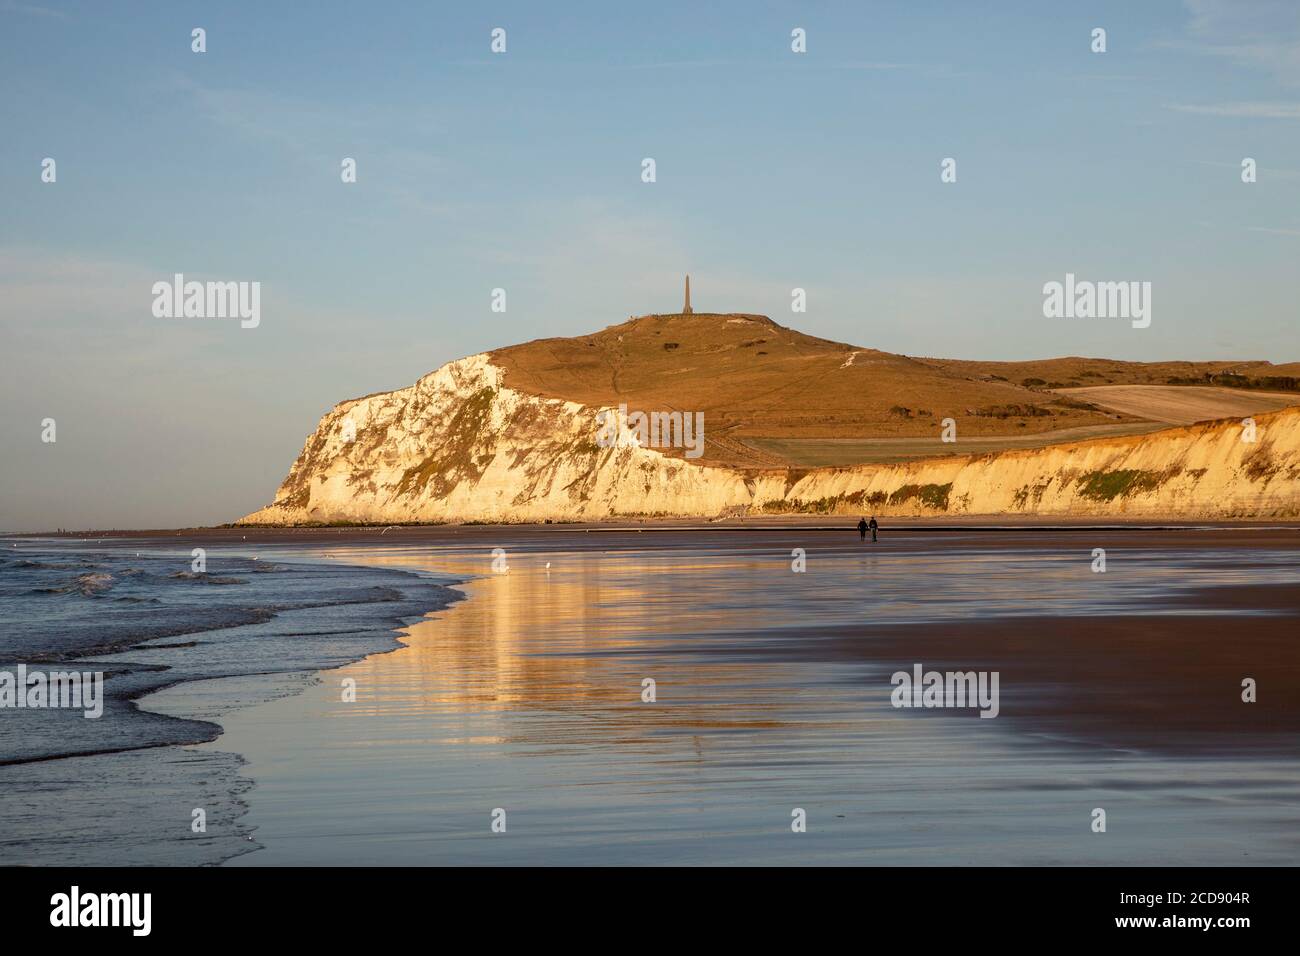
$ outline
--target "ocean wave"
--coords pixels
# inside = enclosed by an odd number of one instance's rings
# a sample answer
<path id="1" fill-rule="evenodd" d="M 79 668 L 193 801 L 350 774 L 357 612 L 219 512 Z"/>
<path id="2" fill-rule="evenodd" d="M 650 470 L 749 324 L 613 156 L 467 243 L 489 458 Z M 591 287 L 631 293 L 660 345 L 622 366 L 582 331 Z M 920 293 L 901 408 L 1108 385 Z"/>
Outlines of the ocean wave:
<path id="1" fill-rule="evenodd" d="M 82 593 L 88 596 L 98 594 L 111 588 L 116 580 L 113 574 L 100 572 L 91 572 L 78 576 L 76 586 Z"/>
<path id="2" fill-rule="evenodd" d="M 23 570 L 74 570 L 79 568 L 102 567 L 102 565 L 83 561 L 69 563 L 61 562 L 49 562 L 25 558 L 3 562 L 4 567 Z"/>
<path id="3" fill-rule="evenodd" d="M 94 557 L 37 553 L 19 559 L 46 565 L 67 564 L 75 570 L 44 567 L 5 576 L 13 562 L 0 560 L 0 631 L 12 641 L 6 652 L 31 659 L 90 660 L 116 654 L 132 676 L 121 673 L 105 685 L 106 706 L 128 720 L 63 722 L 43 712 L 25 715 L 31 731 L 0 738 L 0 764 L 82 753 L 92 753 L 212 739 L 215 725 L 150 715 L 126 703 L 164 683 L 262 673 L 311 671 L 336 666 L 399 646 L 395 628 L 455 599 L 445 587 L 405 571 L 330 564 L 253 561 L 249 557 L 209 554 L 209 566 L 220 574 L 193 572 L 188 551 L 134 554 L 95 553 Z"/>

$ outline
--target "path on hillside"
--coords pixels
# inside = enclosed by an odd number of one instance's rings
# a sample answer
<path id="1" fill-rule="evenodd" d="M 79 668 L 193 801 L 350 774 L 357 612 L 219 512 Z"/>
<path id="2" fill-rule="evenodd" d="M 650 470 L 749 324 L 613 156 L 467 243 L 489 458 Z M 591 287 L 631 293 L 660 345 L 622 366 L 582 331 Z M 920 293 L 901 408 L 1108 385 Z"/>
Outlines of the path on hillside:
<path id="1" fill-rule="evenodd" d="M 1111 385 L 1056 389 L 1060 393 L 1109 409 L 1169 424 L 1190 424 L 1200 421 L 1251 415 L 1300 404 L 1300 393 L 1267 392 L 1204 386 Z"/>

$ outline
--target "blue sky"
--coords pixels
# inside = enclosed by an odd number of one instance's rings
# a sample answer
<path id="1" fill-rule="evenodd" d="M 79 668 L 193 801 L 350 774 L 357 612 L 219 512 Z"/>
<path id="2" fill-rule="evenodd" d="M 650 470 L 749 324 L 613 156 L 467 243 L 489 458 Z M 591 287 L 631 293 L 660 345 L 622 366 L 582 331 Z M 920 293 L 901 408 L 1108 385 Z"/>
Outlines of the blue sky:
<path id="1" fill-rule="evenodd" d="M 0 0 L 0 397 L 3 401 L 0 528 L 168 526 L 229 520 L 266 503 L 319 416 L 339 399 L 402 386 L 450 359 L 530 338 L 588 332 L 640 313 L 678 308 L 682 273 L 691 272 L 696 309 L 762 312 L 811 334 L 907 354 L 1010 359 L 1082 354 L 1129 359 L 1300 358 L 1295 281 L 1300 250 L 1300 4 L 1215 0 L 1096 3 L 530 3 L 508 4 L 65 3 Z M 154 319 L 149 286 L 173 275 L 262 282 L 261 326 Z M 1153 324 L 1042 318 L 1042 284 L 1070 271 L 1087 278 L 1153 282 Z M 807 289 L 808 313 L 790 314 L 790 289 Z M 939 183 L 942 158 L 957 158 L 958 183 Z M 341 158 L 357 159 L 358 183 L 340 183 Z M 489 52 L 491 28 L 507 30 L 508 53 Z M 39 442 L 42 418 L 57 419 L 57 444 Z M 1239 181 L 1244 156 L 1258 160 L 1259 182 Z M 191 53 L 190 30 L 206 28 L 208 52 Z M 807 30 L 808 53 L 790 52 L 792 28 Z M 640 182 L 641 158 L 656 159 L 658 182 Z M 1090 52 L 1092 28 L 1107 29 L 1107 53 Z M 494 287 L 508 290 L 508 312 L 489 311 Z M 57 183 L 40 182 L 42 158 L 57 160 Z"/>

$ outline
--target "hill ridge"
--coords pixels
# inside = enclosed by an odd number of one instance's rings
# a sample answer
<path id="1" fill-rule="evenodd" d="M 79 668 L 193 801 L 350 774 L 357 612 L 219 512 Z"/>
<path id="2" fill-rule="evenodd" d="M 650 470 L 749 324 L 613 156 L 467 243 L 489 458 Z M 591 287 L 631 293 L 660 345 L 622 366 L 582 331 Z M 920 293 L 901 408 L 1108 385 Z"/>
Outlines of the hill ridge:
<path id="1" fill-rule="evenodd" d="M 340 403 L 320 420 L 270 506 L 242 519 L 255 525 L 343 521 L 531 521 L 655 515 L 708 516 L 729 513 L 847 513 L 868 507 L 882 514 L 1138 514 L 1169 517 L 1295 517 L 1300 486 L 1300 409 L 1259 414 L 1260 444 L 1241 442 L 1242 425 L 1232 420 L 1056 445 L 841 467 L 775 466 L 750 429 L 805 413 L 824 396 L 829 371 L 866 370 L 867 376 L 923 370 L 925 381 L 1000 397 L 1033 390 L 1003 382 L 977 383 L 893 354 L 826 342 L 774 324 L 746 332 L 741 322 L 702 338 L 684 334 L 711 314 L 646 316 L 584 337 L 541 340 L 452 361 L 402 389 Z M 672 449 L 600 444 L 594 435 L 599 416 L 621 400 L 662 397 L 659 379 L 694 362 L 708 366 L 698 379 L 712 386 L 707 420 L 714 460 L 690 461 Z M 553 396 L 527 387 L 530 377 L 553 387 L 582 359 L 574 384 L 598 395 Z M 749 375 L 759 345 L 771 343 L 784 367 L 766 380 Z M 719 459 L 759 451 L 744 468 Z M 960 432 L 952 451 L 969 452 L 971 439 Z M 1044 392 L 1043 402 L 1060 402 L 1063 397 Z M 669 404 L 692 412 L 687 400 Z"/>

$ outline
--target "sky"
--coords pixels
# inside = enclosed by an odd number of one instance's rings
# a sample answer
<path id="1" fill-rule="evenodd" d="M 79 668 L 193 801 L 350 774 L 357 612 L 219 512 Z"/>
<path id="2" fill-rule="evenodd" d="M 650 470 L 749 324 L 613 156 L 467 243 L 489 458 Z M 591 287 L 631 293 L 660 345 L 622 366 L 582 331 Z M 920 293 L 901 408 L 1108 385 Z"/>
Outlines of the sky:
<path id="1" fill-rule="evenodd" d="M 638 314 L 679 310 L 683 275 L 690 272 L 695 310 L 759 312 L 813 335 L 909 355 L 1012 360 L 1075 354 L 1135 360 L 1300 359 L 1296 279 L 1300 257 L 1300 4 L 1292 0 L 1160 0 L 1105 2 L 514 3 L 0 2 L 0 530 L 178 527 L 231 521 L 268 503 L 319 417 L 339 400 L 404 386 L 451 359 L 535 338 L 588 333 Z M 1151 327 L 1115 320 L 1044 318 L 1042 286 L 1069 273 L 1099 281 L 1151 281 Z M 152 285 L 178 272 L 190 279 L 261 282 L 261 323 L 154 317 Z M 807 312 L 791 313 L 791 289 L 806 289 Z M 956 159 L 957 182 L 940 182 L 943 159 Z M 1257 182 L 1241 182 L 1244 157 L 1257 161 Z M 356 183 L 341 181 L 343 158 L 356 160 Z M 793 29 L 806 31 L 806 53 L 791 51 Z M 505 53 L 490 50 L 493 29 L 505 29 Z M 206 53 L 191 50 L 195 27 L 206 30 Z M 506 289 L 506 312 L 490 309 L 495 288 Z M 1092 52 L 1094 28 L 1106 30 L 1106 52 Z M 655 159 L 655 182 L 641 181 L 644 158 Z M 44 159 L 55 159 L 55 182 L 42 182 Z M 51 417 L 56 441 L 41 441 Z"/>

